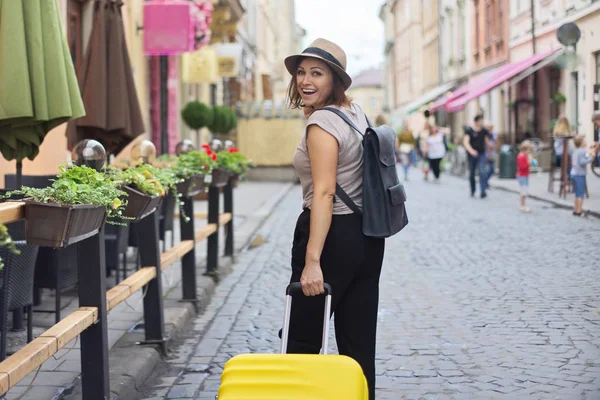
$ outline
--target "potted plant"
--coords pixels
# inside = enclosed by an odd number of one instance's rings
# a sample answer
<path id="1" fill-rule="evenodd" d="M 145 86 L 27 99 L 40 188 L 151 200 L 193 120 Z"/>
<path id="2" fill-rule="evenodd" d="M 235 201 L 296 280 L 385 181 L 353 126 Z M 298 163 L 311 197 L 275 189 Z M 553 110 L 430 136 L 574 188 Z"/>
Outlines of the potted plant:
<path id="1" fill-rule="evenodd" d="M 12 238 L 8 232 L 8 228 L 3 224 L 0 223 L 0 247 L 6 247 L 12 253 L 16 255 L 20 254 L 20 250 L 16 246 Z M 0 270 L 4 269 L 4 262 L 0 257 Z"/>
<path id="2" fill-rule="evenodd" d="M 211 174 L 216 162 L 206 151 L 192 151 L 179 155 L 176 163 L 171 168 L 174 174 L 183 181 L 177 185 L 177 191 L 184 196 L 188 197 L 192 197 L 199 193 L 204 189 L 205 177 Z"/>
<path id="3" fill-rule="evenodd" d="M 213 165 L 210 182 L 210 186 L 215 187 L 224 187 L 227 183 L 231 175 L 231 171 L 226 167 L 223 161 L 219 161 L 218 155 L 212 151 L 209 145 L 203 143 L 202 147 L 207 155 L 210 157 L 213 162 Z"/>
<path id="4" fill-rule="evenodd" d="M 196 101 L 192 101 L 187 103 L 181 113 L 182 118 L 184 122 L 190 129 L 195 130 L 199 142 L 199 130 L 205 127 L 209 127 L 214 121 L 214 108 L 210 107 L 203 103 Z"/>
<path id="5" fill-rule="evenodd" d="M 236 148 L 231 148 L 220 151 L 217 155 L 217 161 L 219 166 L 227 170 L 231 173 L 232 184 L 235 188 L 239 181 L 239 179 L 245 175 L 251 165 L 251 161 Z"/>
<path id="6" fill-rule="evenodd" d="M 122 170 L 114 167 L 107 167 L 106 172 L 108 177 L 119 184 L 123 191 L 127 192 L 127 205 L 122 213 L 126 218 L 130 218 L 135 222 L 148 216 L 158 208 L 162 198 L 166 194 L 166 189 L 156 175 L 157 169 L 150 165 L 146 164 L 140 164 L 140 165 Z"/>
<path id="7" fill-rule="evenodd" d="M 42 188 L 33 188 L 24 186 L 17 190 L 7 192 L 5 196 L 9 197 L 15 194 L 24 196 L 25 207 L 26 235 L 27 243 L 47 247 L 61 248 L 75 243 L 90 237 L 98 233 L 102 227 L 106 217 L 116 220 L 123 219 L 123 212 L 127 203 L 121 199 L 127 194 L 118 188 L 118 183 L 113 181 L 103 174 L 87 166 L 74 166 L 69 168 L 61 167 L 61 171 L 50 187 Z"/>

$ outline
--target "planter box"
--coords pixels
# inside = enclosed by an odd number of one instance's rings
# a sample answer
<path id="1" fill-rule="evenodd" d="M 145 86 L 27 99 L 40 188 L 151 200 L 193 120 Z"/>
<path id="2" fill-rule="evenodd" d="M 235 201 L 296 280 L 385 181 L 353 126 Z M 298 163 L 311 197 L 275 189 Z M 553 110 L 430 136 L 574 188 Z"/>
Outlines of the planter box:
<path id="1" fill-rule="evenodd" d="M 239 184 L 240 179 L 240 175 L 238 174 L 236 174 L 231 176 L 231 182 L 232 188 L 237 188 Z"/>
<path id="2" fill-rule="evenodd" d="M 128 202 L 123 214 L 126 217 L 135 219 L 130 222 L 136 222 L 144 218 L 149 215 L 157 209 L 162 199 L 160 196 L 151 196 L 144 194 L 137 190 L 127 186 L 122 189 L 128 194 L 127 201 Z"/>
<path id="3" fill-rule="evenodd" d="M 210 184 L 213 187 L 225 187 L 228 182 L 231 175 L 229 171 L 219 168 L 215 168 L 212 172 L 212 180 Z"/>
<path id="4" fill-rule="evenodd" d="M 106 207 L 91 205 L 72 205 L 72 206 L 25 201 L 26 240 L 29 244 L 57 248 L 65 247 L 86 239 L 100 232 L 105 220 L 106 214 Z"/>
<path id="5" fill-rule="evenodd" d="M 195 175 L 187 179 L 183 182 L 182 182 L 177 185 L 177 190 L 182 196 L 187 197 L 192 197 L 200 193 L 204 190 L 205 186 L 205 175 Z"/>

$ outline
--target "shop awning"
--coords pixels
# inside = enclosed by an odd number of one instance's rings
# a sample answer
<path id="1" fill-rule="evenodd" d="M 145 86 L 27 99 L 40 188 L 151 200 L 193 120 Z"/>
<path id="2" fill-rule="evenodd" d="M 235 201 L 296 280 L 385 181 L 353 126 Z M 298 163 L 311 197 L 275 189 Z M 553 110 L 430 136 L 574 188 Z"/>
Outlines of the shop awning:
<path id="1" fill-rule="evenodd" d="M 402 110 L 402 115 L 407 115 L 417 110 L 422 106 L 434 100 L 435 100 L 448 91 L 453 89 L 458 84 L 454 81 L 439 86 L 429 91 L 415 100 L 405 106 Z"/>
<path id="2" fill-rule="evenodd" d="M 554 49 L 546 52 L 537 54 L 525 60 L 505 65 L 500 67 L 490 74 L 490 78 L 481 84 L 471 85 L 471 89 L 463 96 L 449 102 L 446 106 L 447 112 L 453 112 L 462 110 L 469 101 L 477 98 L 518 75 L 529 68 L 553 55 L 559 49 Z"/>
<path id="3" fill-rule="evenodd" d="M 457 99 L 467 94 L 471 90 L 482 84 L 486 81 L 493 77 L 496 72 L 501 68 L 506 66 L 502 66 L 492 70 L 484 72 L 472 78 L 467 82 L 460 86 L 450 93 L 438 99 L 429 109 L 432 112 L 434 112 L 444 108 L 448 103 Z"/>
<path id="4" fill-rule="evenodd" d="M 545 59 L 530 67 L 510 80 L 508 85 L 514 85 L 541 69 L 547 66 L 556 62 L 558 58 L 562 56 L 565 52 L 565 48 L 561 48 L 561 49 L 557 51 L 553 54 L 549 56 Z"/>

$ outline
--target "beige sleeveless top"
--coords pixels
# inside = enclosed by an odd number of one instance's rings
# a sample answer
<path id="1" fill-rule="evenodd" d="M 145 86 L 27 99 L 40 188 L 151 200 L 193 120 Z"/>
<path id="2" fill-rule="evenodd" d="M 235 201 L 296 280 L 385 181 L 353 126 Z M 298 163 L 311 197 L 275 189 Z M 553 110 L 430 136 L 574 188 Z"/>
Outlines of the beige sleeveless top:
<path id="1" fill-rule="evenodd" d="M 306 139 L 309 125 L 317 125 L 337 139 L 339 147 L 337 173 L 337 182 L 357 205 L 362 211 L 362 181 L 363 159 L 362 136 L 348 125 L 335 113 L 325 110 L 316 110 L 308 119 L 305 133 L 294 154 L 293 165 L 301 183 L 303 194 L 303 208 L 311 208 L 313 196 L 313 186 L 311 168 Z M 349 117 L 361 131 L 365 132 L 368 126 L 364 113 L 358 104 L 352 102 L 349 108 L 331 106 L 339 109 Z M 353 212 L 336 196 L 333 211 L 333 215 L 349 214 Z"/>

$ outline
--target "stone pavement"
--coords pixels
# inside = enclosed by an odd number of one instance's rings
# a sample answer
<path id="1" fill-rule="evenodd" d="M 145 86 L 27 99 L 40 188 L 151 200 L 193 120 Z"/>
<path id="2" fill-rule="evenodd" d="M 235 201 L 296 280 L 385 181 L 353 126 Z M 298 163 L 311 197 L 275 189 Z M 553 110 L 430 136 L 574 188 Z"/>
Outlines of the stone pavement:
<path id="1" fill-rule="evenodd" d="M 467 181 L 444 175 L 440 184 L 412 181 L 406 184 L 410 224 L 404 231 L 388 240 L 381 284 L 377 368 L 377 400 L 415 399 L 565 399 L 600 399 L 600 273 L 597 260 L 597 250 L 600 227 L 598 220 L 575 218 L 569 212 L 532 200 L 533 214 L 523 214 L 518 211 L 518 195 L 494 190 L 486 200 L 469 198 Z M 280 345 L 276 333 L 282 322 L 285 286 L 289 277 L 289 259 L 293 228 L 300 209 L 300 190 L 297 186 L 285 198 L 260 231 L 267 243 L 240 254 L 232 273 L 220 283 L 209 307 L 189 325 L 180 345 L 145 384 L 142 399 L 215 399 L 224 363 L 231 357 L 241 353 L 275 353 Z"/>
<path id="2" fill-rule="evenodd" d="M 67 397 L 80 383 L 77 378 L 80 374 L 80 341 L 75 339 L 42 365 L 39 371 L 31 373 L 7 393 L 4 398 L 8 400 L 16 399 L 31 400 L 47 400 Z M 237 252 L 246 246 L 256 230 L 272 210 L 275 205 L 290 188 L 289 183 L 243 182 L 234 191 L 234 204 L 235 246 Z M 138 291 L 125 302 L 111 310 L 108 315 L 108 335 L 109 347 L 113 348 L 128 332 L 139 331 L 136 327 L 143 318 L 142 292 Z M 179 261 L 163 272 L 163 291 L 165 298 L 181 299 L 179 285 L 181 278 L 181 265 Z M 42 314 L 34 313 L 34 332 L 37 336 L 46 329 L 54 324 L 54 314 Z M 62 318 L 64 318 L 78 307 L 77 292 L 63 294 Z M 205 240 L 196 245 L 199 279 L 204 271 L 207 245 Z M 44 295 L 42 304 L 36 308 L 54 310 L 54 295 L 48 290 Z M 8 333 L 13 336 L 12 343 L 25 343 L 25 333 Z M 207 201 L 196 201 L 195 212 L 207 211 Z M 179 242 L 179 223 L 175 221 L 175 243 Z M 206 224 L 206 219 L 196 220 L 196 229 Z M 114 286 L 114 278 L 107 280 L 107 288 Z M 135 253 L 131 252 L 130 268 L 134 269 L 133 261 Z M 120 366 L 111 365 L 111 373 Z M 224 240 L 220 239 L 220 245 L 223 252 Z M 164 319 L 168 322 L 170 316 L 166 315 Z M 166 313 L 173 310 L 165 310 Z"/>
<path id="3" fill-rule="evenodd" d="M 546 201 L 568 209 L 572 209 L 574 202 L 574 194 L 569 192 L 565 198 L 559 197 L 560 182 L 556 180 L 553 184 L 553 193 L 548 192 L 549 173 L 540 172 L 542 173 L 532 173 L 529 180 L 529 190 L 530 196 L 539 200 Z M 587 182 L 589 197 L 585 199 L 583 209 L 600 218 L 600 177 L 588 172 L 587 178 Z M 490 181 L 490 185 L 497 188 L 514 192 L 519 194 L 519 187 L 518 182 L 514 179 L 500 179 L 494 176 Z"/>

